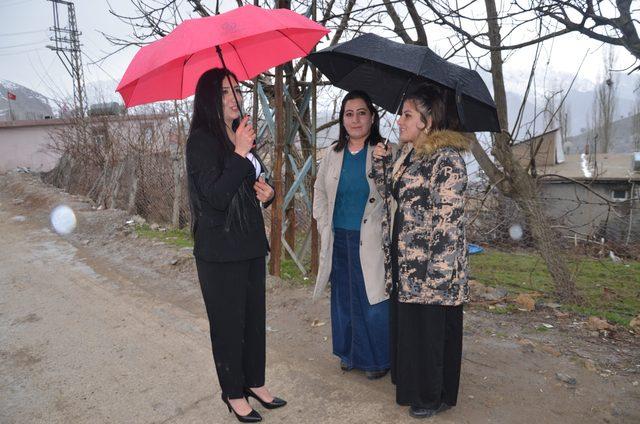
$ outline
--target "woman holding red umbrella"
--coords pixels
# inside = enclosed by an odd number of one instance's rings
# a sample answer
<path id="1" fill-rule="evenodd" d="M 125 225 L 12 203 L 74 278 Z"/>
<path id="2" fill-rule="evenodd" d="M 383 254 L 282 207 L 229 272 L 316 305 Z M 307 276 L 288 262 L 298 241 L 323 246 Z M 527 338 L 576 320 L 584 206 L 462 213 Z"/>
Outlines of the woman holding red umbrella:
<path id="1" fill-rule="evenodd" d="M 197 270 L 209 321 L 214 360 L 222 393 L 222 399 L 240 422 L 259 422 L 262 418 L 248 403 L 248 397 L 253 397 L 268 409 L 283 407 L 287 402 L 271 395 L 265 384 L 265 256 L 269 250 L 260 203 L 267 208 L 274 196 L 274 190 L 261 176 L 266 170 L 254 150 L 255 133 L 246 117 L 241 119 L 240 103 L 241 95 L 235 75 L 225 69 L 213 69 L 204 73 L 198 81 L 195 93 L 193 116 L 186 148 L 189 195 L 192 214 L 192 230 Z"/>

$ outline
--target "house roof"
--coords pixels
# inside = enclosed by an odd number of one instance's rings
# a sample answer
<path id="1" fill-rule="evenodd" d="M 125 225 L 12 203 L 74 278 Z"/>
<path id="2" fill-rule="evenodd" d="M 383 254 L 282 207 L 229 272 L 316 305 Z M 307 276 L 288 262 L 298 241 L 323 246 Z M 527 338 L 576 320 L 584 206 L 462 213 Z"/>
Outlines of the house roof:
<path id="1" fill-rule="evenodd" d="M 584 154 L 576 155 L 566 155 L 564 162 L 557 164 L 538 168 L 538 175 L 548 175 L 547 180 L 560 180 L 566 178 L 581 181 L 633 181 L 640 182 L 640 172 L 634 172 L 632 164 L 634 153 L 611 153 L 603 154 L 601 153 L 590 157 Z"/>

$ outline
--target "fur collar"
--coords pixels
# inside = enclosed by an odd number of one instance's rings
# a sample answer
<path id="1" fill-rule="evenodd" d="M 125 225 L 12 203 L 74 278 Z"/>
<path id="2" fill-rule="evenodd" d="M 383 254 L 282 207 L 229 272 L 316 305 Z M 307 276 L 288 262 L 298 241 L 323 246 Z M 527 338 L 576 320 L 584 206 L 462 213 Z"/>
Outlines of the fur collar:
<path id="1" fill-rule="evenodd" d="M 443 148 L 449 147 L 461 152 L 466 151 L 470 149 L 470 140 L 462 133 L 449 130 L 437 130 L 426 134 L 422 133 L 414 143 L 415 153 L 420 156 L 429 156 L 437 150 Z"/>

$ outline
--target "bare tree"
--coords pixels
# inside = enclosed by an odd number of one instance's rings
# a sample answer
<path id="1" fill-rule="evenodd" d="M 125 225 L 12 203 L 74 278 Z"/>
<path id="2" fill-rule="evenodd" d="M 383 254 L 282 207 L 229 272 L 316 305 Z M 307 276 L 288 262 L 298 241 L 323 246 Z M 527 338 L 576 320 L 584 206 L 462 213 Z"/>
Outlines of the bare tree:
<path id="1" fill-rule="evenodd" d="M 604 63 L 603 76 L 601 81 L 597 87 L 595 103 L 596 105 L 596 117 L 595 128 L 599 136 L 598 148 L 597 153 L 608 153 L 613 147 L 612 130 L 612 126 L 616 109 L 616 98 L 617 80 L 613 74 L 613 70 L 615 62 L 615 56 L 612 48 L 608 47 L 605 51 L 603 65 Z"/>
<path id="2" fill-rule="evenodd" d="M 559 129 L 562 142 L 563 150 L 567 144 L 568 140 L 568 136 L 570 132 L 570 114 L 564 102 L 560 104 L 557 110 L 558 124 Z M 566 153 L 570 153 L 569 152 L 565 150 Z"/>
<path id="3" fill-rule="evenodd" d="M 639 21 L 633 17 L 633 12 L 637 13 L 638 9 L 632 9 L 632 0 L 516 0 L 508 2 L 500 2 L 500 14 L 495 18 L 507 27 L 503 29 L 510 41 L 505 41 L 499 46 L 490 45 L 485 32 L 470 30 L 463 25 L 463 21 L 472 22 L 480 21 L 474 14 L 475 8 L 481 0 L 469 0 L 465 2 L 442 0 L 418 0 L 435 14 L 437 23 L 448 26 L 463 38 L 465 43 L 488 51 L 495 50 L 509 51 L 537 45 L 541 42 L 572 33 L 577 33 L 609 45 L 623 47 L 637 59 L 636 64 L 640 61 L 640 38 L 638 34 Z M 522 37 L 519 30 L 530 31 L 531 25 L 540 26 L 543 30 L 537 37 Z"/>
<path id="4" fill-rule="evenodd" d="M 633 128 L 634 152 L 640 152 L 640 77 L 638 77 L 636 86 L 635 91 L 636 94 L 635 99 L 635 103 L 633 113 Z"/>

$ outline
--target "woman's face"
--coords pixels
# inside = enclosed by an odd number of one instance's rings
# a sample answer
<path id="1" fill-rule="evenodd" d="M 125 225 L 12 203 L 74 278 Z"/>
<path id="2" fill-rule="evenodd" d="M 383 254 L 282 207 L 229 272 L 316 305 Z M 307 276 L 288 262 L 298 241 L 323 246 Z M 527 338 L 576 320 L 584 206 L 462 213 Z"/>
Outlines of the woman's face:
<path id="1" fill-rule="evenodd" d="M 240 117 L 240 111 L 238 108 L 232 89 L 235 91 L 238 103 L 242 104 L 243 100 L 242 97 L 242 93 L 236 80 L 232 77 L 228 78 L 224 77 L 222 84 L 222 98 L 223 114 L 225 122 L 229 123 Z M 233 85 L 232 87 L 229 83 L 230 79 Z"/>
<path id="2" fill-rule="evenodd" d="M 372 114 L 369 110 L 366 103 L 363 99 L 357 98 L 346 101 L 343 116 L 343 124 L 350 138 L 358 140 L 366 138 L 370 133 L 374 118 Z"/>
<path id="3" fill-rule="evenodd" d="M 431 117 L 428 117 L 428 122 L 426 126 L 422 121 L 420 114 L 416 108 L 414 103 L 412 100 L 408 100 L 403 103 L 402 114 L 398 120 L 399 134 L 399 140 L 404 143 L 416 141 L 420 133 L 428 127 L 430 127 Z"/>

